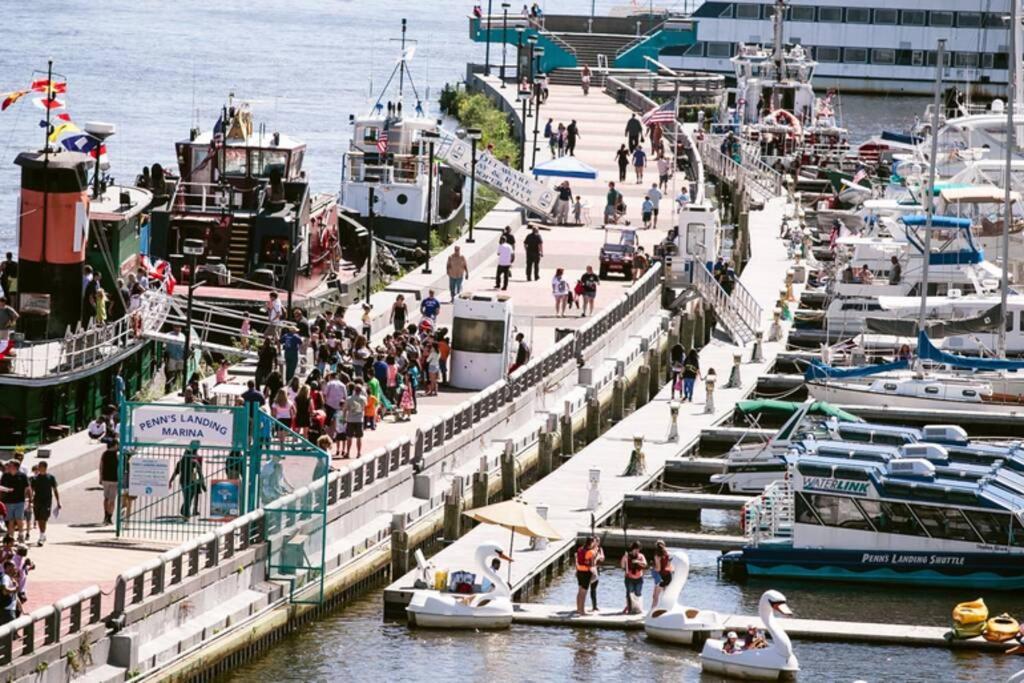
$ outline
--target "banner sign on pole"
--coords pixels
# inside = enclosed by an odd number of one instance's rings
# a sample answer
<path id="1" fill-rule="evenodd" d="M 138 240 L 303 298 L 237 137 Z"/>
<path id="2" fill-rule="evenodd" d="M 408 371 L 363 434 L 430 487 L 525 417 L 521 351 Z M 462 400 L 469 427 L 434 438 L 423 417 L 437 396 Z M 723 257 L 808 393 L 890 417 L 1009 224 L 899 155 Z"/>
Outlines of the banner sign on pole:
<path id="1" fill-rule="evenodd" d="M 197 440 L 201 446 L 232 447 L 235 413 L 230 410 L 217 411 L 203 410 L 183 406 L 151 404 L 133 407 L 131 420 L 132 440 L 138 443 L 151 443 L 188 445 Z"/>

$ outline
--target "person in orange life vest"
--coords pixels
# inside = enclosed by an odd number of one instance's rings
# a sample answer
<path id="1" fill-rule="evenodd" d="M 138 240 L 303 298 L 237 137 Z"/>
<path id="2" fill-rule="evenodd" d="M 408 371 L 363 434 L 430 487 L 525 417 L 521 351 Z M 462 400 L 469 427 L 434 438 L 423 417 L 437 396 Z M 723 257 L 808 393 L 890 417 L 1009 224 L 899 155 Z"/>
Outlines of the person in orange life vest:
<path id="1" fill-rule="evenodd" d="M 590 537 L 576 550 L 576 574 L 578 589 L 576 603 L 578 615 L 586 615 L 586 600 L 588 591 L 593 575 L 596 554 L 595 545 L 595 539 Z"/>
<path id="2" fill-rule="evenodd" d="M 634 595 L 636 602 L 642 605 L 641 601 L 644 573 L 647 567 L 647 561 L 641 550 L 640 542 L 634 541 L 627 552 L 622 557 L 620 564 L 625 573 L 626 606 L 622 614 L 630 614 L 635 613 L 633 609 Z"/>

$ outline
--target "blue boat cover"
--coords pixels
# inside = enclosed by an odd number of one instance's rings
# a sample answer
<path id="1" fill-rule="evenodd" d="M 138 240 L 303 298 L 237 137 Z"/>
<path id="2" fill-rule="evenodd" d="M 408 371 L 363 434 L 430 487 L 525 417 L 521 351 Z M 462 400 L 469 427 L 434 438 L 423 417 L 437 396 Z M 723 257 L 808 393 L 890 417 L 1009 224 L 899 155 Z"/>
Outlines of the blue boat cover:
<path id="1" fill-rule="evenodd" d="M 848 368 L 839 368 L 828 365 L 813 358 L 809 367 L 805 372 L 805 380 L 826 379 L 838 379 L 862 377 L 884 372 L 907 369 L 910 363 L 906 360 L 902 360 L 881 364 Z"/>
<path id="2" fill-rule="evenodd" d="M 933 215 L 932 220 L 932 228 L 944 228 L 969 229 L 971 226 L 971 219 L 954 216 Z M 927 216 L 923 214 L 914 214 L 904 216 L 900 219 L 905 225 L 915 227 L 925 227 L 927 224 Z"/>
<path id="3" fill-rule="evenodd" d="M 934 346 L 925 332 L 921 332 L 918 337 L 917 356 L 923 360 L 930 360 L 934 362 L 964 368 L 979 370 L 1024 370 L 1024 361 L 1003 359 L 967 357 L 942 351 Z"/>
<path id="4" fill-rule="evenodd" d="M 881 139 L 911 145 L 918 145 L 924 140 L 919 137 L 907 134 L 888 131 L 881 131 Z"/>

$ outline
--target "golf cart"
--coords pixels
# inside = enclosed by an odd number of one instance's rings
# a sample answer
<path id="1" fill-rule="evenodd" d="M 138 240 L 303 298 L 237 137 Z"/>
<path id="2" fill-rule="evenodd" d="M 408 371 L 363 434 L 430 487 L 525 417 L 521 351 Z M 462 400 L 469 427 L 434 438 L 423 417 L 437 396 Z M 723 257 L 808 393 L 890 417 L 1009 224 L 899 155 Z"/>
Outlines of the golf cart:
<path id="1" fill-rule="evenodd" d="M 605 241 L 600 250 L 599 263 L 599 277 L 604 280 L 611 272 L 620 273 L 628 280 L 632 280 L 633 274 L 633 265 L 638 243 L 636 230 L 605 227 Z"/>

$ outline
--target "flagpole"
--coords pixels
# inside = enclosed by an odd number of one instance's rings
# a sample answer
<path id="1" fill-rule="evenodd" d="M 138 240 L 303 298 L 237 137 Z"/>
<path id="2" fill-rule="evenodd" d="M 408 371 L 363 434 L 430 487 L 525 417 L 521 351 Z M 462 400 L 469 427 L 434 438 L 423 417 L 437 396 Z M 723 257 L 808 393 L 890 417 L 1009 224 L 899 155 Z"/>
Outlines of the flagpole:
<path id="1" fill-rule="evenodd" d="M 51 107 L 52 101 L 55 96 L 52 85 L 52 59 L 48 60 L 46 91 L 46 126 L 44 131 L 43 166 L 43 196 L 42 219 L 42 249 L 40 253 L 40 263 L 46 263 L 48 223 L 48 189 L 49 185 L 48 174 L 48 165 Z"/>

